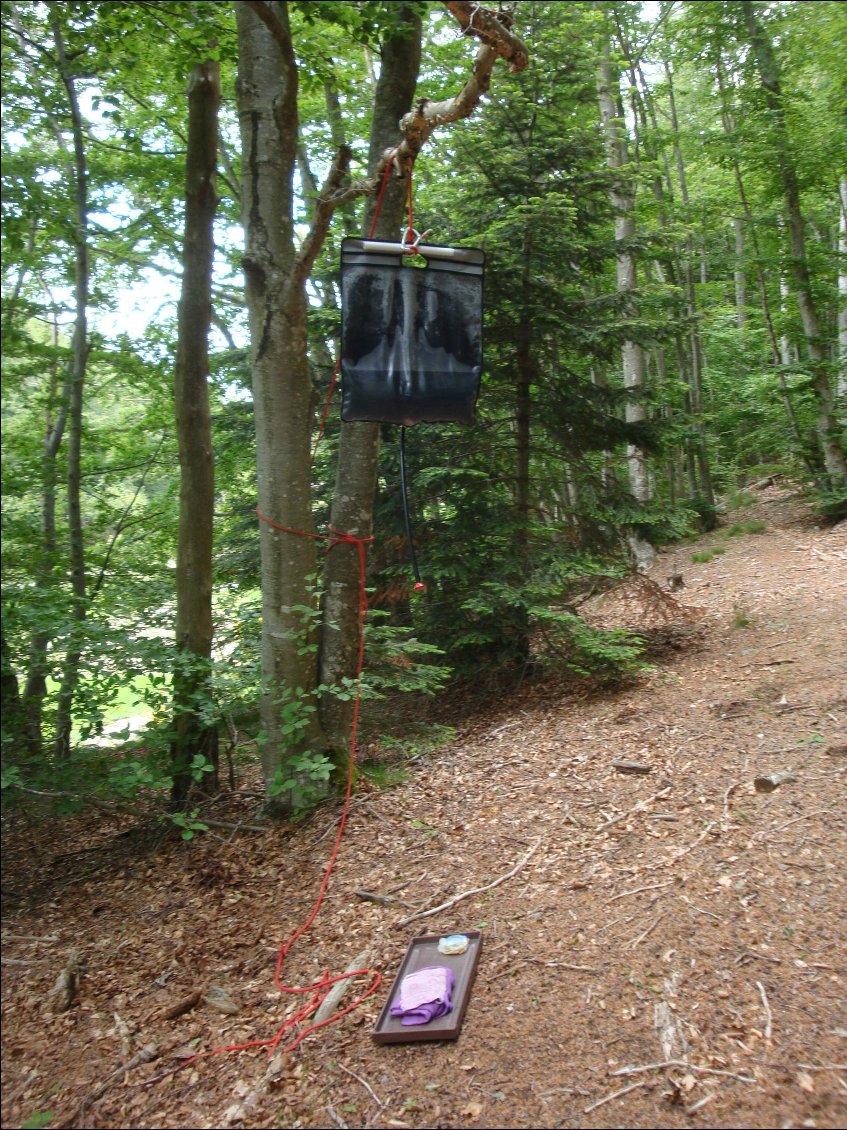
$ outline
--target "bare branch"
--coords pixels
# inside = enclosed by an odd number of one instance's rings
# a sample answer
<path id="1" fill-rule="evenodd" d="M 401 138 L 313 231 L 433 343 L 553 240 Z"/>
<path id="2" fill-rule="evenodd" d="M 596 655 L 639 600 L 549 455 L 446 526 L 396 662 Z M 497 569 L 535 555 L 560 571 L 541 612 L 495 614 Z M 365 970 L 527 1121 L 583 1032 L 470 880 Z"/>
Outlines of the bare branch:
<path id="1" fill-rule="evenodd" d="M 497 13 L 463 0 L 443 0 L 445 6 L 458 22 L 464 34 L 473 35 L 483 41 L 474 58 L 471 76 L 453 98 L 435 102 L 423 98 L 400 122 L 402 137 L 395 149 L 386 151 L 371 178 L 341 186 L 350 158 L 346 147 L 341 148 L 320 196 L 314 222 L 300 255 L 298 268 L 305 279 L 322 247 L 334 209 L 362 195 L 372 195 L 377 192 L 389 164 L 395 164 L 398 177 L 409 174 L 418 154 L 436 127 L 469 118 L 490 86 L 491 74 L 499 56 L 507 59 L 513 72 L 521 71 L 528 65 L 529 57 L 526 47 L 511 31 L 512 17 L 507 13 Z M 261 0 L 247 0 L 251 8 L 263 21 L 275 37 L 279 40 L 279 29 L 272 26 L 273 16 Z M 348 153 L 347 164 L 341 167 L 342 153 Z"/>
<path id="2" fill-rule="evenodd" d="M 488 891 L 498 886 L 516 874 L 526 865 L 541 843 L 540 837 L 513 868 L 490 883 L 464 892 L 439 905 L 424 911 L 417 912 L 399 921 L 397 926 L 404 926 L 417 919 L 431 916 L 441 911 L 451 908 L 458 903 L 478 894 Z"/>
<path id="3" fill-rule="evenodd" d="M 307 278 L 325 240 L 333 214 L 340 201 L 342 184 L 347 174 L 352 157 L 352 150 L 343 144 L 338 150 L 331 169 L 318 197 L 312 225 L 299 254 L 295 271 L 303 281 Z"/>
<path id="4" fill-rule="evenodd" d="M 443 0 L 444 5 L 459 24 L 463 34 L 476 36 L 484 44 L 493 49 L 495 53 L 508 61 L 513 72 L 518 72 L 526 68 L 529 62 L 529 55 L 527 49 L 520 39 L 511 33 L 512 21 L 511 15 L 504 12 L 496 13 L 468 0 Z"/>

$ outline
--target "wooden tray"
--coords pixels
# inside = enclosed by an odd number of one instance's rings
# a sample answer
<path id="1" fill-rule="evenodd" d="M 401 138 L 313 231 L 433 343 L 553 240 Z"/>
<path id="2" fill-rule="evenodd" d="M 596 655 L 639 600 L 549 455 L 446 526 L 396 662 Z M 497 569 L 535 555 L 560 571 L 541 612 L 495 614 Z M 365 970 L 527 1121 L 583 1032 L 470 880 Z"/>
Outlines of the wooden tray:
<path id="1" fill-rule="evenodd" d="M 372 1036 L 375 1043 L 382 1044 L 457 1039 L 461 1029 L 475 978 L 482 945 L 481 931 L 449 931 L 464 934 L 469 940 L 468 950 L 458 955 L 444 955 L 438 951 L 438 942 L 445 934 L 422 935 L 412 939 L 395 977 L 391 992 L 381 1012 Z M 452 968 L 455 976 L 452 1011 L 425 1024 L 403 1027 L 400 1018 L 391 1017 L 390 1009 L 403 978 L 419 969 L 434 965 L 442 965 Z"/>

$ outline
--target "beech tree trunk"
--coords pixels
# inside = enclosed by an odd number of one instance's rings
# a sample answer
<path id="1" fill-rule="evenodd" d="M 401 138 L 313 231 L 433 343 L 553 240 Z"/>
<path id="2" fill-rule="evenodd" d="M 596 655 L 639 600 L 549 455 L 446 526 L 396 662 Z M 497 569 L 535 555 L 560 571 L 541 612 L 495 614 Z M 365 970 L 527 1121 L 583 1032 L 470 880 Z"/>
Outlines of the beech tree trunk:
<path id="1" fill-rule="evenodd" d="M 210 60 L 196 66 L 189 83 L 186 173 L 186 203 L 182 285 L 178 317 L 178 336 L 175 372 L 175 400 L 180 466 L 180 500 L 176 590 L 176 661 L 173 674 L 174 737 L 171 747 L 173 777 L 172 800 L 179 808 L 186 802 L 192 782 L 191 763 L 198 754 L 214 766 L 214 774 L 203 779 L 206 790 L 217 783 L 218 725 L 209 723 L 211 688 L 214 480 L 211 422 L 208 388 L 208 340 L 212 310 L 212 273 L 214 253 L 214 221 L 217 204 L 216 179 L 220 79 L 218 63 Z"/>
<path id="2" fill-rule="evenodd" d="M 622 302 L 622 316 L 631 322 L 637 314 L 635 295 L 637 284 L 636 262 L 632 244 L 635 233 L 634 190 L 626 169 L 629 159 L 620 94 L 619 80 L 612 70 L 610 43 L 606 39 L 598 73 L 598 93 L 601 119 L 605 137 L 608 167 L 616 174 L 610 193 L 615 216 L 617 290 Z M 640 423 L 646 419 L 646 411 L 642 396 L 645 384 L 646 366 L 642 345 L 631 337 L 627 337 L 621 346 L 624 386 L 630 395 L 625 410 L 627 423 Z M 651 493 L 646 452 L 637 444 L 629 444 L 626 452 L 630 493 L 640 502 L 650 501 Z M 655 549 L 633 529 L 627 532 L 627 542 L 635 563 L 640 570 L 647 570 L 655 557 Z"/>
<path id="3" fill-rule="evenodd" d="M 805 225 L 801 207 L 798 177 L 783 109 L 780 72 L 771 41 L 759 21 L 752 0 L 742 0 L 742 8 L 753 53 L 755 57 L 774 131 L 774 151 L 783 189 L 789 238 L 791 272 L 803 329 L 816 400 L 818 437 L 830 486 L 837 488 L 847 486 L 847 464 L 835 412 L 834 397 L 828 373 L 827 355 L 821 323 L 812 290 L 805 245 Z"/>
<path id="4" fill-rule="evenodd" d="M 82 647 L 82 633 L 87 614 L 87 582 L 81 502 L 81 458 L 84 387 L 89 349 L 87 319 L 90 278 L 88 235 L 88 178 L 83 127 L 75 80 L 65 48 L 64 39 L 58 19 L 53 19 L 53 34 L 61 78 L 67 94 L 71 120 L 73 149 L 74 219 L 74 291 L 75 317 L 69 378 L 67 382 L 67 498 L 72 598 L 72 626 L 66 648 L 58 697 L 54 753 L 58 761 L 70 756 L 73 704 L 78 681 Z"/>
<path id="5" fill-rule="evenodd" d="M 320 677 L 322 685 L 331 688 L 356 677 L 358 653 L 360 564 L 356 545 L 337 545 L 327 556 L 324 572 L 324 611 L 321 630 Z M 411 107 L 419 72 L 422 28 L 420 15 L 410 6 L 400 8 L 405 33 L 398 33 L 384 44 L 379 77 L 377 81 L 369 150 L 369 172 L 373 177 L 386 152 L 398 143 L 398 123 Z M 355 422 L 342 424 L 335 487 L 330 520 L 331 529 L 368 539 L 373 533 L 373 511 L 379 451 L 380 424 Z M 354 703 L 351 699 L 341 700 L 330 689 L 321 700 L 321 719 L 338 765 L 342 767 L 349 741 Z M 408 178 L 391 175 L 382 201 L 373 237 L 395 242 L 401 238 L 408 188 Z M 361 235 L 370 236 L 376 201 L 371 197 L 365 212 Z"/>
<path id="6" fill-rule="evenodd" d="M 374 196 L 388 162 L 402 174 L 390 177 L 374 236 L 399 239 L 408 176 L 417 154 L 435 127 L 469 116 L 487 89 L 497 57 L 506 57 L 515 71 L 527 66 L 527 51 L 512 33 L 509 13 L 495 15 L 464 0 L 446 4 L 467 33 L 481 39 L 472 74 L 458 95 L 441 103 L 421 100 L 398 122 L 398 115 L 412 104 L 419 62 L 420 18 L 416 7 L 400 8 L 401 18 L 412 34 L 400 35 L 384 44 L 373 123 L 370 156 L 371 179 L 343 186 L 352 153 L 343 146 L 318 199 L 312 228 L 297 250 L 293 222 L 293 172 L 298 156 L 297 72 L 286 3 L 239 0 L 236 6 L 239 47 L 238 100 L 242 142 L 242 211 L 246 241 L 244 265 L 251 336 L 254 407 L 256 426 L 263 613 L 262 765 L 271 813 L 288 811 L 292 796 L 272 798 L 283 775 L 308 773 L 309 761 L 329 748 L 348 748 L 351 705 L 328 693 L 317 706 L 318 669 L 326 685 L 356 679 L 358 645 L 360 568 L 358 546 L 341 541 L 329 548 L 321 631 L 315 599 L 316 552 L 310 505 L 312 394 L 307 353 L 306 280 L 328 230 L 333 211 L 358 195 Z M 378 424 L 354 424 L 343 427 L 337 490 L 331 514 L 332 530 L 360 540 L 370 535 L 378 449 Z M 366 213 L 365 230 L 369 235 L 374 203 Z"/>
<path id="7" fill-rule="evenodd" d="M 686 236 L 685 255 L 682 265 L 682 272 L 688 307 L 690 367 L 688 373 L 688 383 L 692 424 L 695 435 L 693 457 L 699 478 L 699 485 L 695 480 L 693 494 L 700 494 L 707 505 L 709 514 L 714 514 L 716 507 L 703 416 L 703 377 L 704 359 L 703 348 L 699 330 L 694 270 L 694 242 L 690 229 Z M 665 63 L 665 70 L 673 136 L 673 147 L 683 207 L 688 211 L 689 199 L 685 166 L 679 142 L 678 122 L 671 68 Z M 710 517 L 706 523 L 708 529 L 713 527 L 714 520 Z"/>
<path id="8" fill-rule="evenodd" d="M 788 363 L 784 358 L 782 346 L 778 339 L 772 316 L 763 256 L 760 247 L 753 216 L 747 196 L 740 165 L 735 147 L 731 147 L 730 151 L 736 187 L 747 231 L 753 248 L 757 281 L 762 312 L 781 396 L 790 428 L 797 448 L 813 475 L 818 472 L 815 463 L 817 450 L 811 451 L 799 427 L 793 403 L 782 366 Z M 721 102 L 721 117 L 723 132 L 731 140 L 734 127 L 721 55 L 716 52 L 714 60 Z"/>
<path id="9" fill-rule="evenodd" d="M 840 404 L 838 414 L 842 421 L 847 420 L 847 175 L 840 181 L 839 220 L 839 233 L 838 244 L 840 264 L 838 278 L 839 307 L 838 314 L 838 372 L 837 393 Z"/>
<path id="10" fill-rule="evenodd" d="M 286 4 L 276 0 L 259 10 L 244 0 L 235 5 L 239 44 L 238 105 L 242 144 L 242 215 L 245 234 L 244 266 L 252 352 L 252 381 L 256 438 L 258 508 L 265 520 L 259 521 L 262 592 L 262 690 L 260 708 L 263 735 L 261 757 L 270 814 L 288 811 L 291 797 L 273 794 L 291 761 L 301 754 L 325 749 L 314 700 L 316 683 L 314 609 L 317 556 L 311 509 L 310 456 L 312 393 L 307 356 L 307 308 L 304 273 L 299 269 L 294 238 L 293 177 L 298 145 L 297 70 Z"/>

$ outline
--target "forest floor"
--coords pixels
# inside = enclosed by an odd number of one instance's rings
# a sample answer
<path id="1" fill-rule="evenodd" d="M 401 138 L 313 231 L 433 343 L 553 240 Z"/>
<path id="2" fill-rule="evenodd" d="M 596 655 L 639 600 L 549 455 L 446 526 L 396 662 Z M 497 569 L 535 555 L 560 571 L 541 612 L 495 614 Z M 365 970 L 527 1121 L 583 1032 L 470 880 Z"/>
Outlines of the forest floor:
<path id="1" fill-rule="evenodd" d="M 590 692 L 567 683 L 530 683 L 466 715 L 444 746 L 418 756 L 399 785 L 356 792 L 323 907 L 283 964 L 282 980 L 293 986 L 366 965 L 385 975 L 375 995 L 283 1056 L 259 1047 L 186 1060 L 194 1052 L 271 1037 L 300 1003 L 273 988 L 277 946 L 309 917 L 336 835 L 340 808 L 324 809 L 297 826 L 258 831 L 214 829 L 185 843 L 110 814 L 45 819 L 31 807 L 4 818 L 2 1126 L 10 1127 L 734 1127 L 847 1127 L 847 804 L 847 524 L 818 529 L 805 505 L 788 490 L 773 485 L 755 492 L 755 505 L 725 516 L 722 529 L 661 554 L 647 583 L 635 580 L 592 606 L 598 620 L 657 628 L 666 645 L 651 671 L 614 690 Z M 411 938 L 475 930 L 482 936 L 477 973 L 458 1040 L 379 1045 L 371 1035 Z M 216 816 L 250 822 L 252 799 L 221 797 Z M 685 586 L 670 594 L 666 578 L 677 574 Z M 726 551 L 696 563 L 710 547 Z"/>

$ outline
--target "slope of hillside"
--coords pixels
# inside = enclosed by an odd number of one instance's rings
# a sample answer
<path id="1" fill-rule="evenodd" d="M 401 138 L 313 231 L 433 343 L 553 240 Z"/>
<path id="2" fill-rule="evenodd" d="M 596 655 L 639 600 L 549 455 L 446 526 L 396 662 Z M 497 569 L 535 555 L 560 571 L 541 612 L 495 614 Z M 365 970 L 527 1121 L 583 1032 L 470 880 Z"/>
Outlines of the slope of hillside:
<path id="1" fill-rule="evenodd" d="M 110 816 L 48 828 L 19 818 L 7 830 L 3 975 L 3 1124 L 96 1127 L 834 1127 L 847 1125 L 847 899 L 845 895 L 847 720 L 847 527 L 816 528 L 799 500 L 773 486 L 701 542 L 661 554 L 647 583 L 635 581 L 593 604 L 590 615 L 604 622 L 647 626 L 665 645 L 652 671 L 619 691 L 591 695 L 533 684 L 468 722 L 436 754 L 419 759 L 402 785 L 356 795 L 325 904 L 282 968 L 286 985 L 309 984 L 325 969 L 376 968 L 385 975 L 379 990 L 359 1008 L 269 1063 L 265 1049 L 219 1054 L 179 1067 L 189 1053 L 271 1037 L 293 1005 L 273 988 L 276 947 L 309 915 L 337 826 L 326 810 L 295 829 L 207 834 L 184 844 L 119 834 L 124 826 Z M 479 971 L 458 1041 L 377 1047 L 370 1035 L 410 938 L 471 930 L 483 933 Z M 75 949 L 81 977 L 72 1008 L 56 1012 L 50 990 Z M 238 1012 L 221 1012 L 223 992 Z"/>

